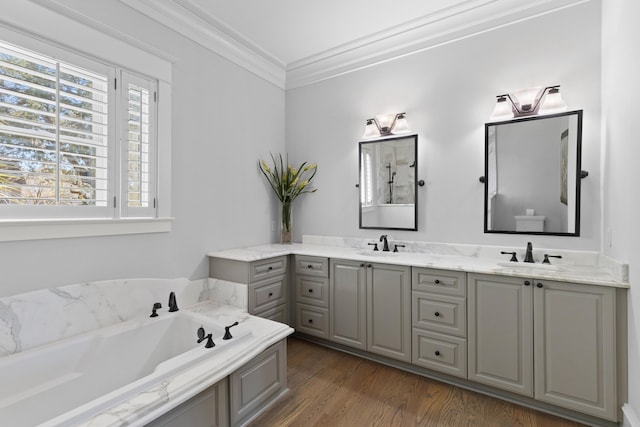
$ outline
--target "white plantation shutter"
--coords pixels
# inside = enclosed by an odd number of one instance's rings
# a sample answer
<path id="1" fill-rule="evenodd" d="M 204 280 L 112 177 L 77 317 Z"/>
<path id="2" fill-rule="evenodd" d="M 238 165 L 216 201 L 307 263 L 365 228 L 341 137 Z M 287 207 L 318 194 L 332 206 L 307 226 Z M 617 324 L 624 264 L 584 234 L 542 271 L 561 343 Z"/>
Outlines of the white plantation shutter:
<path id="1" fill-rule="evenodd" d="M 122 175 L 123 189 L 122 194 L 123 206 L 121 210 L 123 216 L 132 217 L 153 217 L 155 212 L 155 154 L 155 106 L 156 88 L 154 82 L 123 71 L 122 76 L 123 103 L 125 103 L 126 121 L 123 120 L 122 139 L 124 143 L 122 147 Z"/>
<path id="2" fill-rule="evenodd" d="M 0 219 L 38 219 L 156 217 L 156 149 L 155 144 L 156 82 L 80 56 L 66 55 L 64 61 L 4 42 L 0 40 Z"/>

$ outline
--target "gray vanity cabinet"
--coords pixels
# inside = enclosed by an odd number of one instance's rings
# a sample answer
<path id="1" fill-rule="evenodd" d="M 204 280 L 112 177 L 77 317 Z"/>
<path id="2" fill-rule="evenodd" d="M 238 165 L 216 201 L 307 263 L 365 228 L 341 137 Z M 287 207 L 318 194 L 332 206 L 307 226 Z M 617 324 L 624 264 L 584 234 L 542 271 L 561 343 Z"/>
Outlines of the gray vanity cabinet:
<path id="1" fill-rule="evenodd" d="M 542 280 L 534 280 L 534 332 L 535 398 L 548 403 L 607 419 L 617 420 L 616 365 L 616 346 L 615 289 L 610 287 L 565 283 Z"/>
<path id="2" fill-rule="evenodd" d="M 461 272 L 413 267 L 412 275 L 412 364 L 464 378 L 467 378 L 467 342 L 466 273 Z"/>
<path id="3" fill-rule="evenodd" d="M 537 399 L 555 405 L 610 420 L 617 421 L 616 314 L 616 290 L 609 287 L 475 274 L 469 274 L 469 379 Z"/>
<path id="4" fill-rule="evenodd" d="M 327 258 L 295 255 L 294 262 L 295 277 L 294 281 L 295 291 L 295 305 L 294 309 L 295 317 L 294 325 L 297 331 L 322 338 L 329 339 L 329 267 Z"/>
<path id="5" fill-rule="evenodd" d="M 385 264 L 333 259 L 330 262 L 330 339 L 336 342 L 401 361 L 411 362 L 411 271 L 409 267 Z"/>
<path id="6" fill-rule="evenodd" d="M 335 342 L 363 350 L 367 349 L 366 334 L 366 321 L 367 317 L 366 306 L 367 300 L 366 296 L 367 290 L 366 284 L 367 264 L 359 261 L 331 259 L 330 264 L 329 296 L 330 300 L 329 307 L 329 339 Z"/>
<path id="7" fill-rule="evenodd" d="M 468 379 L 533 398 L 533 288 L 530 280 L 509 277 L 474 274 L 468 274 Z"/>
<path id="8" fill-rule="evenodd" d="M 248 285 L 248 312 L 254 315 L 289 324 L 288 295 L 289 290 L 288 281 L 288 256 L 280 256 L 256 261 L 248 262 L 224 258 L 210 257 L 209 263 L 210 277 Z"/>

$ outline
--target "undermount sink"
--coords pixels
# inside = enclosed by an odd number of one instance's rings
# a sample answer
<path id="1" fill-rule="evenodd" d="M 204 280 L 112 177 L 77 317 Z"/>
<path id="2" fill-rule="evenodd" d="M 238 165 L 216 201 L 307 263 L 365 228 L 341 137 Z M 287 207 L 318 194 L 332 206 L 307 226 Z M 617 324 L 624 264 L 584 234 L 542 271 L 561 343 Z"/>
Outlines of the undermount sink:
<path id="1" fill-rule="evenodd" d="M 362 251 L 358 252 L 358 255 L 370 256 L 379 257 L 392 257 L 397 256 L 401 253 L 397 252 L 376 251 Z"/>
<path id="2" fill-rule="evenodd" d="M 518 270 L 523 270 L 527 269 L 529 270 L 552 271 L 559 271 L 560 269 L 556 266 L 549 264 L 523 263 L 525 262 L 500 262 L 496 264 L 500 267 L 510 268 Z"/>

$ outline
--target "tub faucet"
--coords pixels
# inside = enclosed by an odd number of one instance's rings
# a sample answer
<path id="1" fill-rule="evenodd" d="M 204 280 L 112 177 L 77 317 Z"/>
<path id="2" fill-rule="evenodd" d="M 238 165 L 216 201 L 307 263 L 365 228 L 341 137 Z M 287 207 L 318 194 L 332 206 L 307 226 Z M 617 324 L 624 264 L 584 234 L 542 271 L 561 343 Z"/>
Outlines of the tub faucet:
<path id="1" fill-rule="evenodd" d="M 168 304 L 169 308 L 168 312 L 174 312 L 179 310 L 174 292 L 170 292 Z"/>
<path id="2" fill-rule="evenodd" d="M 387 251 L 387 253 L 390 249 L 389 248 L 387 237 L 387 235 L 381 235 L 379 241 L 382 242 L 383 242 L 383 246 L 382 251 Z"/>
<path id="3" fill-rule="evenodd" d="M 529 263 L 533 263 L 535 262 L 533 258 L 532 251 L 532 243 L 528 241 L 527 245 L 525 257 L 523 261 L 524 262 Z"/>

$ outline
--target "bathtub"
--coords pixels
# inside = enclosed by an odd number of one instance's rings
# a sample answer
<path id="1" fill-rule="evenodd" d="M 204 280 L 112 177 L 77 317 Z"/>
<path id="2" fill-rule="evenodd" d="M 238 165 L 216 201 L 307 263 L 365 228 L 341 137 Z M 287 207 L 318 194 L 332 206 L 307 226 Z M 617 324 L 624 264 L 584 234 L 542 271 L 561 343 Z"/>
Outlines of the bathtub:
<path id="1" fill-rule="evenodd" d="M 234 358 L 233 354 L 245 352 L 246 343 L 252 343 L 252 333 L 240 318 L 240 324 L 231 329 L 234 338 L 222 341 L 225 325 L 199 313 L 181 310 L 173 313 L 164 310 L 157 318 L 141 317 L 0 358 L 0 376 L 2 383 L 0 390 L 0 424 L 8 426 L 68 426 L 78 424 L 164 381 L 180 372 L 207 361 L 218 359 L 219 364 Z M 197 329 L 201 326 L 214 337 L 215 348 L 204 348 L 205 342 L 197 343 Z"/>

